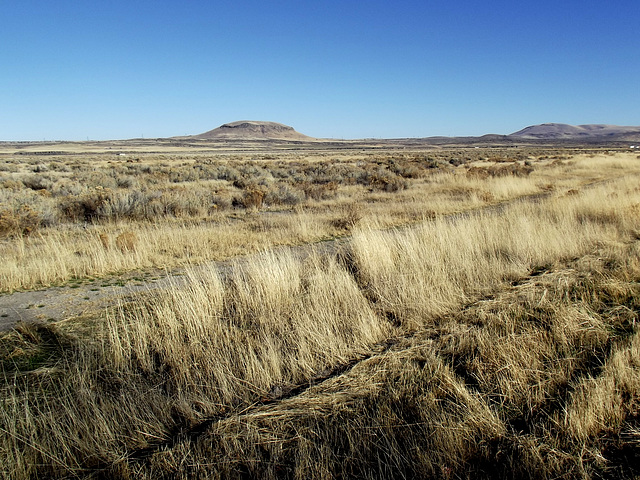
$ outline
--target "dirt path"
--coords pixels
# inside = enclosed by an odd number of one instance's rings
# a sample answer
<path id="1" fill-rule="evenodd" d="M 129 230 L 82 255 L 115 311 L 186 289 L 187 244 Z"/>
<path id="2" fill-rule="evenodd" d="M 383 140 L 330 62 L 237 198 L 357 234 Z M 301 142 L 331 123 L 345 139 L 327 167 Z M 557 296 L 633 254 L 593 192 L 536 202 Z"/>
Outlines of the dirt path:
<path id="1" fill-rule="evenodd" d="M 174 274 L 166 277 L 162 280 L 154 280 L 141 284 L 132 278 L 121 278 L 99 280 L 92 282 L 55 287 L 33 291 L 17 292 L 0 296 L 0 330 L 6 330 L 11 328 L 19 321 L 28 322 L 54 320 L 59 320 L 86 315 L 115 305 L 124 298 L 143 289 L 152 289 L 161 286 L 173 276 L 180 277 Z"/>
<path id="2" fill-rule="evenodd" d="M 186 283 L 186 268 L 179 268 L 170 272 L 160 271 L 145 274 L 145 276 L 153 279 L 141 281 L 135 271 L 121 276 L 94 280 L 38 290 L 0 294 L 0 331 L 10 330 L 17 322 L 53 321 L 85 316 L 115 306 L 137 294 L 165 288 L 175 288 Z M 324 254 L 335 251 L 347 241 L 343 238 L 334 240 L 294 247 L 286 246 L 275 247 L 272 251 L 289 250 L 296 256 L 302 258 L 314 252 Z M 237 263 L 247 262 L 261 253 L 256 253 L 247 256 L 237 257 L 227 260 L 190 267 L 189 270 L 196 272 L 200 269 L 207 269 L 214 265 L 224 277 Z"/>

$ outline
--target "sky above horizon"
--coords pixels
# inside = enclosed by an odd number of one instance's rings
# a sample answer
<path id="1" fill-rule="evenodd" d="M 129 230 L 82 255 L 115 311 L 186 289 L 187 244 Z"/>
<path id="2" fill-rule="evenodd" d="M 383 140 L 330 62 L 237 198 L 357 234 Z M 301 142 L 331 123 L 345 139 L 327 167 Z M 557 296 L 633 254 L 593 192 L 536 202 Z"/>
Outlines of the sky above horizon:
<path id="1" fill-rule="evenodd" d="M 287 124 L 307 135 L 324 138 L 382 138 L 508 134 L 537 123 L 640 125 L 640 4 L 639 0 L 597 1 L 592 0 L 486 1 L 291 1 L 114 0 L 110 1 L 26 0 L 3 2 L 0 8 L 0 141 L 150 138 L 197 134 L 236 120 L 264 120 Z"/>

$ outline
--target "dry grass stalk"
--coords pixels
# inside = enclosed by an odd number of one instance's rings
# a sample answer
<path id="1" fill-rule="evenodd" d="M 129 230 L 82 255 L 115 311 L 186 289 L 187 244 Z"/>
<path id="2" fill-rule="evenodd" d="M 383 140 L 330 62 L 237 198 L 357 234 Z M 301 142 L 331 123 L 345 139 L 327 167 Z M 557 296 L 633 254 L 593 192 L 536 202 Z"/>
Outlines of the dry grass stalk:
<path id="1" fill-rule="evenodd" d="M 128 231 L 122 233 L 116 237 L 115 243 L 118 249 L 123 253 L 128 252 L 132 252 L 136 250 L 136 246 L 138 242 L 138 238 L 136 234 L 132 232 Z"/>

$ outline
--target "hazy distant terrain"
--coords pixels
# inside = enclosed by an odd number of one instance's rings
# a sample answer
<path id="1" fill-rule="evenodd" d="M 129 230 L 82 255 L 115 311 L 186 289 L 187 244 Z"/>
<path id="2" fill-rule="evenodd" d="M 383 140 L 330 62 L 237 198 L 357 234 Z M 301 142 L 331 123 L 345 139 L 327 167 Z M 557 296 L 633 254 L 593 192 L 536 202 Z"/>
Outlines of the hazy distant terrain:
<path id="1" fill-rule="evenodd" d="M 575 140 L 588 142 L 621 141 L 640 141 L 640 126 L 624 126 L 593 124 L 576 126 L 558 123 L 547 123 L 538 125 L 532 125 L 509 135 L 489 134 L 477 137 L 428 137 L 414 140 L 439 143 L 443 141 L 467 143 L 474 141 L 483 142 L 502 142 L 534 140 L 554 141 Z M 318 141 L 322 140 L 299 133 L 289 126 L 273 122 L 249 121 L 239 121 L 225 124 L 213 130 L 186 138 L 191 138 L 207 140 L 275 140 Z"/>
<path id="2" fill-rule="evenodd" d="M 487 134 L 480 136 L 460 136 L 456 137 L 432 136 L 410 138 L 342 139 L 318 138 L 298 132 L 292 127 L 277 122 L 244 120 L 228 123 L 200 134 L 162 138 L 142 138 L 96 141 L 40 141 L 0 142 L 0 154 L 30 154 L 45 155 L 91 153 L 111 153 L 115 154 L 140 153 L 216 152 L 241 150 L 246 151 L 262 151 L 266 149 L 287 150 L 293 146 L 314 150 L 327 149 L 359 148 L 373 150 L 393 148 L 469 147 L 541 145 L 556 146 L 569 146 L 592 145 L 626 147 L 640 142 L 640 126 L 590 125 L 576 126 L 554 123 L 529 126 L 512 134 Z"/>

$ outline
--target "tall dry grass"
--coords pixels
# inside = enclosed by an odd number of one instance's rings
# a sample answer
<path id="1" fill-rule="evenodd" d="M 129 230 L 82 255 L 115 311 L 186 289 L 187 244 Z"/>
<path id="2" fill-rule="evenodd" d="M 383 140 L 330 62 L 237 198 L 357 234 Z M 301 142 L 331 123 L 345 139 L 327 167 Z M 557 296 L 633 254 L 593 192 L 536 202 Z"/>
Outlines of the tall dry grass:
<path id="1" fill-rule="evenodd" d="M 72 349 L 65 349 L 55 367 L 38 368 L 27 373 L 5 372 L 5 381 L 14 374 L 19 376 L 19 383 L 7 382 L 3 397 L 5 404 L 0 428 L 7 434 L 2 449 L 10 456 L 23 454 L 27 456 L 10 461 L 9 477 L 28 477 L 38 472 L 53 475 L 81 474 L 86 468 L 117 463 L 130 448 L 141 447 L 165 437 L 175 428 L 186 428 L 204 418 L 243 408 L 262 398 L 277 397 L 281 389 L 300 383 L 314 374 L 355 357 L 389 334 L 389 327 L 376 317 L 349 274 L 331 260 L 312 257 L 302 262 L 285 252 L 277 256 L 268 254 L 247 265 L 238 265 L 226 284 L 214 268 L 190 274 L 188 286 L 154 293 L 141 303 L 125 306 L 108 315 L 101 328 L 102 334 L 79 339 Z M 44 331 L 61 343 L 56 329 Z M 122 410 L 118 406 L 123 402 L 128 404 Z M 36 466 L 44 461 L 46 468 Z"/>
<path id="2" fill-rule="evenodd" d="M 25 238 L 19 238 L 1 246 L 4 261 L 0 269 L 0 290 L 7 291 L 36 288 L 67 281 L 72 278 L 85 278 L 148 269 L 166 269 L 219 260 L 267 249 L 275 245 L 287 245 L 319 241 L 328 235 L 321 222 L 301 212 L 266 220 L 248 218 L 240 221 L 223 220 L 219 223 L 203 224 L 179 223 L 140 223 L 124 222 L 81 229 L 76 228 L 55 230 Z M 123 234 L 132 236 L 129 248 L 121 248 L 116 240 Z"/>
<path id="3" fill-rule="evenodd" d="M 186 395 L 192 404 L 194 394 L 212 404 L 206 411 L 209 415 L 222 404 L 244 403 L 257 396 L 267 397 L 274 386 L 297 384 L 317 372 L 350 359 L 389 334 L 388 326 L 378 321 L 351 277 L 334 262 L 312 257 L 303 262 L 286 252 L 278 254 L 265 254 L 247 265 L 237 265 L 225 284 L 213 268 L 190 276 L 187 287 L 160 292 L 141 305 L 128 308 L 108 317 L 105 336 L 106 356 L 114 366 L 126 372 L 140 369 L 148 374 L 158 374 L 158 365 L 170 365 L 171 375 L 166 387 L 177 393 Z"/>
<path id="4" fill-rule="evenodd" d="M 195 439 L 187 439 L 154 454 L 140 472 L 149 478 L 206 476 L 212 478 L 597 478 L 637 478 L 637 414 L 640 374 L 637 364 L 638 279 L 640 275 L 638 242 L 608 247 L 539 274 L 464 309 L 442 317 L 439 323 L 397 340 L 388 350 L 362 361 L 351 370 L 291 398 L 217 420 Z"/>
<path id="5" fill-rule="evenodd" d="M 0 415 L 2 470 L 6 478 L 65 477 L 103 474 L 115 478 L 266 477 L 329 478 L 333 476 L 392 478 L 399 476 L 490 476 L 491 461 L 500 454 L 503 476 L 518 464 L 518 472 L 540 478 L 561 473 L 565 467 L 588 476 L 603 465 L 579 456 L 580 448 L 597 452 L 600 431 L 619 428 L 635 411 L 637 370 L 621 339 L 634 334 L 637 311 L 638 250 L 640 192 L 635 177 L 629 177 L 575 194 L 551 197 L 483 213 L 436 220 L 398 231 L 359 230 L 337 260 L 321 254 L 298 259 L 292 252 L 267 253 L 219 272 L 214 268 L 194 271 L 186 285 L 149 293 L 81 327 L 65 322 L 48 326 L 22 326 L 2 339 L 3 378 Z M 314 378 L 364 357 L 353 369 L 290 399 L 273 403 Z M 534 281 L 533 275 L 555 266 L 570 273 L 528 295 L 516 284 Z M 495 312 L 474 308 L 472 302 L 513 286 L 516 294 L 501 296 Z M 163 446 L 157 454 L 140 454 L 155 443 Z M 589 257 L 576 281 L 576 261 Z M 592 364 L 604 360 L 603 376 Z M 592 388 L 584 373 L 598 377 Z M 571 426 L 562 426 L 562 407 Z M 630 408 L 619 401 L 631 397 Z"/>
<path id="6" fill-rule="evenodd" d="M 585 254 L 597 243 L 612 242 L 638 234 L 640 197 L 636 178 L 630 177 L 620 181 L 592 188 L 579 194 L 552 198 L 538 203 L 524 202 L 510 206 L 500 213 L 484 212 L 453 218 L 440 218 L 411 229 L 400 231 L 361 230 L 354 233 L 350 255 L 359 282 L 385 314 L 412 324 L 423 324 L 494 288 L 503 281 L 515 280 L 555 262 Z"/>

